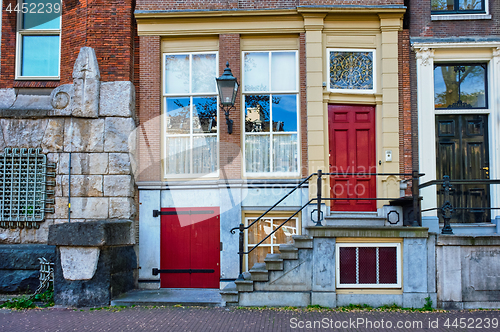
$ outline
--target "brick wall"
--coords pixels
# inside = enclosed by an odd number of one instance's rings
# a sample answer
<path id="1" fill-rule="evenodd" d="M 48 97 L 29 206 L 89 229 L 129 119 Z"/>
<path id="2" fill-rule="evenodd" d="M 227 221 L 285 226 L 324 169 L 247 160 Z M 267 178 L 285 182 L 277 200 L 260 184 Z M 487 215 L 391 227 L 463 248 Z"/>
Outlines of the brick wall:
<path id="1" fill-rule="evenodd" d="M 500 34 L 500 0 L 489 0 L 489 12 L 493 19 L 481 20 L 464 20 L 442 21 L 431 21 L 431 0 L 409 1 L 409 16 L 411 37 L 434 37 L 439 38 L 465 36 L 491 36 Z"/>
<path id="2" fill-rule="evenodd" d="M 399 84 L 399 137 L 400 173 L 411 173 L 413 167 L 412 142 L 411 94 L 410 77 L 410 56 L 409 31 L 406 29 L 399 32 L 398 39 L 398 62 Z M 407 194 L 411 194 L 411 191 L 409 187 Z"/>
<path id="3" fill-rule="evenodd" d="M 140 97 L 138 117 L 139 123 L 139 127 L 137 131 L 138 137 L 138 176 L 135 177 L 137 181 L 160 181 L 160 137 L 161 133 L 160 128 L 161 103 L 160 78 L 160 66 L 161 62 L 160 53 L 160 36 L 141 36 L 139 39 L 139 76 L 140 84 L 135 87 Z"/>
<path id="4" fill-rule="evenodd" d="M 188 0 L 184 1 L 172 0 L 137 0 L 137 10 L 205 10 L 239 9 L 243 10 L 254 9 L 268 9 L 291 8 L 298 6 L 317 5 L 317 6 L 332 5 L 402 5 L 404 0 Z"/>
<path id="5" fill-rule="evenodd" d="M 220 152 L 219 154 L 220 158 L 221 172 L 220 177 L 226 179 L 237 179 L 241 178 L 242 157 L 241 150 L 242 145 L 240 132 L 241 130 L 241 119 L 240 112 L 241 98 L 240 96 L 241 90 L 239 90 L 234 107 L 230 113 L 230 117 L 233 121 L 233 132 L 230 136 L 227 132 L 227 127 L 224 112 L 219 108 L 218 118 L 219 126 Z M 221 75 L 226 67 L 226 62 L 229 61 L 230 66 L 233 76 L 237 78 L 241 85 L 241 75 L 240 70 L 241 66 L 240 53 L 240 34 L 225 34 L 219 36 L 219 74 Z"/>
<path id="6" fill-rule="evenodd" d="M 133 53 L 134 47 L 135 21 L 133 15 L 135 0 L 64 0 L 63 5 L 63 11 L 61 31 L 61 60 L 60 81 L 15 81 L 16 19 L 16 12 L 8 12 L 2 9 L 2 42 L 0 88 L 23 87 L 55 87 L 61 84 L 72 83 L 72 72 L 74 63 L 81 47 L 86 46 L 94 48 L 99 64 L 101 76 L 101 81 L 112 81 L 133 80 Z M 16 0 L 3 0 L 4 8 L 10 3 L 14 9 Z"/>
<path id="7" fill-rule="evenodd" d="M 301 33 L 299 41 L 300 45 L 299 52 L 299 69 L 300 103 L 301 139 L 301 159 L 302 169 L 301 173 L 302 177 L 307 177 L 309 174 L 308 164 L 307 129 L 307 95 L 306 90 L 307 86 L 306 71 L 306 42 L 305 33 Z"/>

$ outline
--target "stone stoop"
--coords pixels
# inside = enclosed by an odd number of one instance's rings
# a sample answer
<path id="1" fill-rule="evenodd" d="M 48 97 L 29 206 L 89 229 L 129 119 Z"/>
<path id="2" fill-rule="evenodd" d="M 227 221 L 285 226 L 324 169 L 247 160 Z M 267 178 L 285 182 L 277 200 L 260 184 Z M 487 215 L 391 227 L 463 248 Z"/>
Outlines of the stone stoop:
<path id="1" fill-rule="evenodd" d="M 332 212 L 330 215 L 325 217 L 325 224 L 328 226 L 384 226 L 386 221 L 385 217 L 381 216 L 376 212 Z"/>
<path id="2" fill-rule="evenodd" d="M 255 264 L 247 273 L 244 273 L 244 280 L 238 280 L 229 284 L 220 292 L 225 306 L 306 306 L 310 304 L 311 298 L 310 292 L 305 290 L 309 287 L 305 285 L 296 285 L 289 289 L 288 285 L 280 285 L 281 280 L 289 281 L 295 279 L 297 275 L 301 275 L 311 273 L 311 271 L 302 271 L 305 267 L 304 262 L 311 259 L 313 244 L 313 237 L 305 235 L 294 235 L 294 244 L 283 244 L 279 246 L 280 254 L 268 254 L 264 260 L 264 263 L 260 262 Z"/>

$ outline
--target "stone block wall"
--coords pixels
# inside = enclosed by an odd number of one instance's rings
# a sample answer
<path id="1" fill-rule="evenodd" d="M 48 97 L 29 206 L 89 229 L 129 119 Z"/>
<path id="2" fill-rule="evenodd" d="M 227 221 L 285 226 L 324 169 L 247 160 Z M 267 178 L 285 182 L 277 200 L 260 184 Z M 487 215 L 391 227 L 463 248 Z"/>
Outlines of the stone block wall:
<path id="1" fill-rule="evenodd" d="M 500 238 L 496 236 L 439 236 L 436 245 L 437 291 L 438 306 L 445 309 L 500 308 Z"/>
<path id="2" fill-rule="evenodd" d="M 0 89 L 0 121 L 0 151 L 7 147 L 32 148 L 40 148 L 48 157 L 48 161 L 56 163 L 55 194 L 55 211 L 46 215 L 45 221 L 40 223 L 40 229 L 0 229 L 0 243 L 47 243 L 48 229 L 50 225 L 68 222 L 68 203 L 71 195 L 71 222 L 81 222 L 99 220 L 135 220 L 136 214 L 134 168 L 135 140 L 135 87 L 130 81 L 101 82 L 95 51 L 84 47 L 80 52 L 73 71 L 74 84 L 66 84 L 49 91 L 13 89 Z"/>

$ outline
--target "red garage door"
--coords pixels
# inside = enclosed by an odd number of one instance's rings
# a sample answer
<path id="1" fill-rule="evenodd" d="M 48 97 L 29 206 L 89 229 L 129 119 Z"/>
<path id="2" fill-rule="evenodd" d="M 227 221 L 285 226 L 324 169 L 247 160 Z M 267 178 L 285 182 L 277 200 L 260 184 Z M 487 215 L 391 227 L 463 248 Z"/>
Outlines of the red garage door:
<path id="1" fill-rule="evenodd" d="M 330 162 L 330 172 L 353 173 L 376 173 L 375 142 L 375 111 L 373 106 L 345 105 L 329 105 L 329 130 Z M 331 198 L 376 198 L 376 178 L 365 176 L 331 176 Z M 332 202 L 331 209 L 335 211 L 376 211 L 375 201 L 363 200 L 336 200 Z"/>
<path id="2" fill-rule="evenodd" d="M 220 238 L 219 207 L 211 208 L 162 208 L 161 225 L 161 253 L 160 260 L 161 288 L 219 288 L 220 270 Z"/>

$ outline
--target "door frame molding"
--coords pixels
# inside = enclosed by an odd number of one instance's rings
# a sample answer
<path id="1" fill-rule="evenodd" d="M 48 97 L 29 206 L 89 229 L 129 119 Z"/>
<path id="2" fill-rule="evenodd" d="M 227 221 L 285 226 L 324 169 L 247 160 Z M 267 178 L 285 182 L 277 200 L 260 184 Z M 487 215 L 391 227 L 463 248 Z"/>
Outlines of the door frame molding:
<path id="1" fill-rule="evenodd" d="M 416 54 L 417 88 L 418 134 L 419 169 L 426 175 L 420 178 L 420 183 L 436 179 L 436 151 L 435 118 L 436 114 L 489 114 L 488 128 L 489 134 L 488 140 L 489 148 L 490 179 L 500 179 L 500 121 L 496 120 L 500 117 L 500 42 L 482 42 L 474 43 L 463 43 L 413 43 L 413 49 Z M 488 102 L 489 108 L 475 111 L 468 110 L 436 111 L 434 107 L 434 98 L 428 96 L 434 96 L 434 61 L 445 62 L 479 62 L 483 61 L 488 63 Z M 437 203 L 437 195 L 434 185 L 421 190 L 422 202 L 422 209 L 435 208 Z M 500 186 L 490 186 L 490 203 L 492 207 L 500 207 Z M 437 219 L 437 210 L 422 212 L 423 217 L 433 217 Z M 500 210 L 491 210 L 491 218 L 500 217 Z"/>

